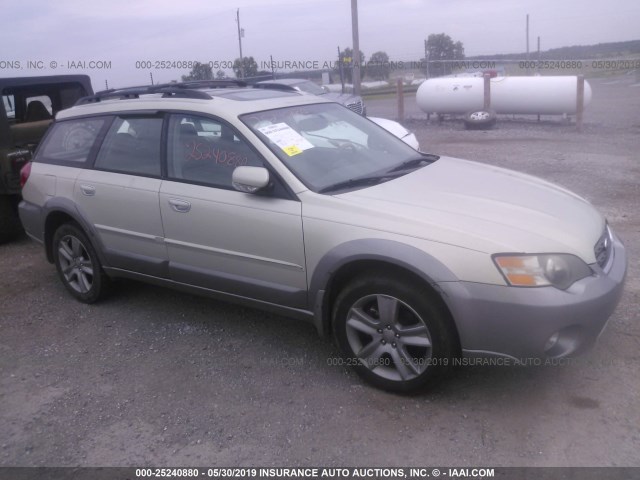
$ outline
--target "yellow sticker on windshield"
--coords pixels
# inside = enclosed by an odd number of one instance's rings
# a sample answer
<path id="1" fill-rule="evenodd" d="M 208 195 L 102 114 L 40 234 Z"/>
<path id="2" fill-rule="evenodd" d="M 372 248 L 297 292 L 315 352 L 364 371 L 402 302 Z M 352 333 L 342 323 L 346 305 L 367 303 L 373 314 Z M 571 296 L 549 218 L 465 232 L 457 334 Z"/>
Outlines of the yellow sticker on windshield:
<path id="1" fill-rule="evenodd" d="M 302 153 L 303 149 L 302 151 L 297 145 L 290 145 L 292 146 L 283 147 L 282 150 L 289 156 L 293 156 Z"/>

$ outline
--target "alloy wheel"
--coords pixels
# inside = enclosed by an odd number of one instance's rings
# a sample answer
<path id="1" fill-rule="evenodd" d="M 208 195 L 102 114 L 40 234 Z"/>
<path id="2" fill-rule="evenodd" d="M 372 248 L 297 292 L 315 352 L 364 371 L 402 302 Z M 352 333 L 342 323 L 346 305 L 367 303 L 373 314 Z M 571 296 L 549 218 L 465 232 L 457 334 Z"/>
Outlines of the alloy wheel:
<path id="1" fill-rule="evenodd" d="M 63 276 L 70 287 L 77 292 L 83 294 L 89 292 L 92 288 L 94 276 L 93 262 L 84 244 L 76 237 L 72 235 L 66 235 L 58 242 L 58 260 Z"/>
<path id="2" fill-rule="evenodd" d="M 430 333 L 424 320 L 413 308 L 403 301 L 393 296 L 376 294 L 363 297 L 356 301 L 349 310 L 346 322 L 347 341 L 360 363 L 377 375 L 388 380 L 403 381 L 414 379 L 423 373 L 429 365 L 432 354 L 432 342 Z"/>

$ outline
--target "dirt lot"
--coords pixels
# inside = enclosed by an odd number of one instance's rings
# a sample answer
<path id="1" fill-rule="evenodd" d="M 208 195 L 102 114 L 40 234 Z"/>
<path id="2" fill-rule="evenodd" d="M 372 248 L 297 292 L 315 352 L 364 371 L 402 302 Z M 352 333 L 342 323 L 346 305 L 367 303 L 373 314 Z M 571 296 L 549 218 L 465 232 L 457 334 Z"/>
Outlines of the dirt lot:
<path id="1" fill-rule="evenodd" d="M 640 303 L 640 91 L 628 77 L 617 81 L 593 80 L 593 102 L 586 115 L 586 130 L 582 135 L 556 118 L 501 118 L 495 131 L 466 132 L 460 121 L 428 122 L 407 97 L 408 126 L 415 131 L 425 150 L 521 170 L 564 185 L 589 199 L 603 212 L 627 245 L 630 262 L 626 292 L 599 343 L 592 351 L 565 366 L 461 368 L 436 390 L 416 397 L 400 397 L 368 388 L 351 371 L 327 363 L 338 354 L 330 342 L 318 339 L 313 327 L 261 312 L 131 282 L 121 282 L 112 298 L 92 307 L 75 302 L 66 292 L 37 244 L 25 239 L 0 247 L 0 465 L 75 465 L 290 466 L 459 465 L 480 466 L 640 466 L 640 331 L 638 307 Z M 395 117 L 393 99 L 369 101 L 370 115 Z"/>

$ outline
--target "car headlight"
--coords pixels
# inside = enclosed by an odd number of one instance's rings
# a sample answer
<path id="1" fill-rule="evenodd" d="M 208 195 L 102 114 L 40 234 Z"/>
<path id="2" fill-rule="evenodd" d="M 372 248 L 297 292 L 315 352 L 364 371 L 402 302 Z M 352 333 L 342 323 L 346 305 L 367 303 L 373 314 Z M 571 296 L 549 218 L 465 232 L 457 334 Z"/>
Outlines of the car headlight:
<path id="1" fill-rule="evenodd" d="M 581 259 L 571 254 L 543 254 L 531 255 L 509 254 L 499 254 L 493 256 L 493 260 L 509 285 L 521 287 L 552 286 L 564 290 L 580 279 L 590 276 L 593 272 L 589 266 Z"/>

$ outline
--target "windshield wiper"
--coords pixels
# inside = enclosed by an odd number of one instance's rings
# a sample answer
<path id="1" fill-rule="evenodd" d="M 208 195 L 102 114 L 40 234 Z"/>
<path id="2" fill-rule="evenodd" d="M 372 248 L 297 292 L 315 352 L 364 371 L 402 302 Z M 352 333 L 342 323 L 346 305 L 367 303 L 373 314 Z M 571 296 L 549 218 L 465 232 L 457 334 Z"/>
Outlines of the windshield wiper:
<path id="1" fill-rule="evenodd" d="M 319 138 L 325 139 L 335 147 L 340 148 L 342 145 L 349 144 L 359 148 L 365 148 L 365 146 L 359 143 L 355 142 L 351 140 L 339 138 L 333 138 L 308 132 L 303 132 L 307 135 Z"/>
<path id="2" fill-rule="evenodd" d="M 423 154 L 422 156 L 405 161 L 398 165 L 388 170 L 388 173 L 396 172 L 409 169 L 415 168 L 419 166 L 423 163 L 429 164 L 439 159 L 439 156 L 430 154 Z"/>
<path id="3" fill-rule="evenodd" d="M 398 177 L 400 175 L 394 174 L 391 175 L 387 173 L 385 174 L 353 178 L 345 181 L 340 182 L 321 188 L 317 193 L 325 193 L 333 191 L 351 188 L 360 186 L 373 185 Z"/>

